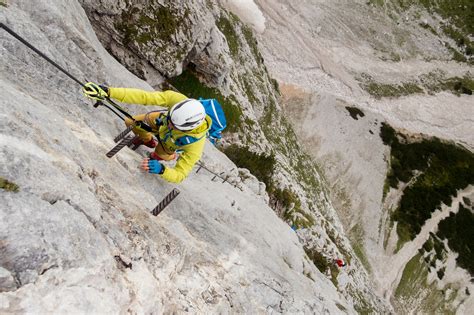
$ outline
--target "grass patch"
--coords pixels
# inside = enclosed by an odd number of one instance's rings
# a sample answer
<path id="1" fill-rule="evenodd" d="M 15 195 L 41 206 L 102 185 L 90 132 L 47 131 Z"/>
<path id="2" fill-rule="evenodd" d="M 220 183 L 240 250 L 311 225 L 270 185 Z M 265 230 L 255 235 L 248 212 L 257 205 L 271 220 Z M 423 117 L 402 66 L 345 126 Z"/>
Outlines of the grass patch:
<path id="1" fill-rule="evenodd" d="M 403 271 L 401 279 L 395 291 L 395 296 L 397 299 L 394 304 L 398 314 L 412 313 L 441 314 L 455 314 L 454 309 L 452 309 L 453 301 L 457 294 L 457 290 L 453 290 L 453 292 L 447 296 L 445 294 L 445 289 L 441 290 L 437 289 L 435 282 L 428 284 L 427 278 L 429 270 L 428 264 L 419 252 L 406 265 Z M 445 270 L 442 268 L 437 271 L 438 278 L 443 277 Z"/>
<path id="2" fill-rule="evenodd" d="M 122 11 L 120 19 L 113 24 L 123 37 L 123 43 L 127 45 L 133 42 L 140 44 L 147 44 L 152 41 L 159 40 L 168 42 L 173 40 L 173 35 L 180 29 L 186 31 L 185 25 L 188 20 L 189 10 L 179 10 L 172 7 L 159 6 L 155 7 L 150 4 L 144 8 L 132 4 Z"/>
<path id="3" fill-rule="evenodd" d="M 329 268 L 331 275 L 331 280 L 336 287 L 337 287 L 337 277 L 339 273 L 339 269 L 332 260 L 329 259 L 323 255 L 323 254 L 316 250 L 311 248 L 305 247 L 304 249 L 306 253 L 310 259 L 318 269 L 321 273 L 326 274 L 326 272 Z"/>
<path id="4" fill-rule="evenodd" d="M 252 29 L 248 26 L 244 25 L 242 29 L 242 31 L 247 43 L 249 46 L 253 54 L 255 59 L 258 63 L 262 61 L 264 59 L 263 58 L 258 48 L 258 43 L 253 34 L 253 33 Z"/>
<path id="5" fill-rule="evenodd" d="M 376 314 L 376 313 L 374 309 L 371 305 L 364 297 L 359 294 L 356 294 L 356 298 L 354 302 L 354 308 L 358 314 L 363 315 Z"/>
<path id="6" fill-rule="evenodd" d="M 365 116 L 364 112 L 358 108 L 356 107 L 345 106 L 346 110 L 348 111 L 350 115 L 353 119 L 358 120 L 359 116 L 361 118 Z"/>
<path id="7" fill-rule="evenodd" d="M 216 24 L 219 29 L 224 35 L 226 38 L 228 46 L 233 57 L 237 57 L 239 53 L 240 39 L 238 35 L 235 30 L 234 24 L 239 19 L 234 14 L 230 13 L 231 20 L 224 16 L 220 16 Z"/>
<path id="8" fill-rule="evenodd" d="M 6 191 L 17 192 L 19 191 L 19 186 L 16 184 L 2 177 L 0 177 L 0 188 L 6 190 Z"/>
<path id="9" fill-rule="evenodd" d="M 437 13 L 454 24 L 454 25 L 465 33 L 474 36 L 474 23 L 471 21 L 474 21 L 474 2 L 470 0 L 397 0 L 400 2 L 404 2 L 408 4 L 418 4 L 424 6 L 428 11 Z"/>
<path id="10" fill-rule="evenodd" d="M 419 23 L 420 26 L 425 29 L 428 30 L 434 35 L 438 36 L 438 33 L 437 32 L 430 24 L 426 23 Z"/>
<path id="11" fill-rule="evenodd" d="M 468 36 L 465 35 L 460 31 L 448 25 L 443 25 L 442 28 L 443 32 L 449 37 L 455 41 L 458 47 L 464 54 L 457 53 L 461 56 L 454 54 L 455 61 L 467 62 L 465 55 L 469 57 L 473 55 L 474 49 L 474 42 L 471 41 Z"/>
<path id="12" fill-rule="evenodd" d="M 405 243 L 410 241 L 412 239 L 411 234 L 409 228 L 405 225 L 399 223 L 401 222 L 398 222 L 396 229 L 398 238 L 396 246 L 394 253 L 397 253 L 402 247 Z M 392 214 L 392 221 L 396 221 L 397 216 L 394 216 L 395 212 L 393 213 Z"/>
<path id="13" fill-rule="evenodd" d="M 287 188 L 283 189 L 275 188 L 270 182 L 270 188 L 272 197 L 283 206 L 283 207 L 288 208 L 293 204 L 296 208 L 301 206 L 301 204 L 297 196 L 297 195 Z M 290 219 L 290 217 L 288 217 L 289 213 L 285 213 L 285 219 Z M 270 200 L 270 203 L 272 203 L 272 200 Z"/>
<path id="14" fill-rule="evenodd" d="M 375 81 L 371 81 L 366 83 L 362 83 L 361 86 L 364 89 L 370 94 L 376 98 L 380 99 L 384 97 L 394 98 L 414 94 L 419 94 L 425 92 L 420 86 L 413 82 L 408 82 L 400 84 L 386 84 L 374 82 Z"/>
<path id="15" fill-rule="evenodd" d="M 364 266 L 368 273 L 372 273 L 372 270 L 366 255 L 362 245 L 358 244 L 352 244 L 352 249 L 353 247 L 354 252 L 361 262 L 363 266 Z"/>
<path id="16" fill-rule="evenodd" d="M 474 214 L 460 203 L 459 210 L 456 214 L 452 213 L 447 218 L 440 222 L 437 234 L 438 237 L 448 240 L 448 245 L 451 249 L 459 254 L 456 261 L 459 266 L 469 271 L 472 277 L 474 274 Z"/>
<path id="17" fill-rule="evenodd" d="M 423 140 L 419 142 L 410 143 L 403 135 L 396 133 L 392 127 L 384 123 L 381 128 L 380 134 L 385 145 L 391 146 L 391 156 L 390 169 L 387 179 L 391 187 L 397 188 L 399 182 L 407 183 L 415 176 L 415 172 L 420 173 L 412 184 L 405 188 L 399 206 L 392 215 L 393 220 L 398 221 L 397 230 L 399 237 L 402 241 L 413 238 L 419 233 L 424 222 L 431 217 L 431 213 L 440 207 L 442 203 L 450 205 L 452 196 L 456 195 L 457 190 L 464 189 L 470 184 L 474 184 L 474 154 L 460 146 L 450 143 L 446 143 L 436 138 Z"/>
<path id="18" fill-rule="evenodd" d="M 347 309 L 342 305 L 336 302 L 336 306 L 342 311 L 346 313 L 347 313 Z"/>
<path id="19" fill-rule="evenodd" d="M 253 152 L 247 147 L 243 147 L 233 144 L 223 149 L 223 151 L 238 167 L 248 169 L 260 181 L 264 182 L 266 186 L 266 190 L 270 197 L 270 205 L 275 209 L 284 209 L 283 218 L 292 225 L 294 225 L 297 229 L 310 227 L 315 224 L 313 217 L 309 214 L 303 211 L 301 207 L 301 202 L 296 194 L 287 188 L 283 189 L 277 188 L 273 183 L 272 178 L 276 165 L 275 154 L 266 155 Z"/>
<path id="20" fill-rule="evenodd" d="M 265 155 L 252 152 L 246 147 L 241 147 L 235 144 L 232 144 L 224 149 L 224 152 L 238 167 L 247 169 L 255 176 L 261 181 L 265 183 L 267 187 L 271 187 L 271 182 L 276 162 L 274 154 Z"/>
<path id="21" fill-rule="evenodd" d="M 390 9 L 401 14 L 403 10 L 406 11 L 413 7 L 423 7 L 431 14 L 435 17 L 440 16 L 443 22 L 441 22 L 441 28 L 444 34 L 456 42 L 459 51 L 449 46 L 447 47 L 453 55 L 453 60 L 460 62 L 464 62 L 473 63 L 472 57 L 474 50 L 474 43 L 470 40 L 474 35 L 474 2 L 470 0 L 383 0 L 370 0 L 366 3 L 381 7 L 382 5 L 390 7 Z M 429 29 L 433 34 L 438 35 L 436 31 L 431 26 L 422 23 L 421 26 L 426 29 Z M 413 18 L 420 19 L 415 14 Z"/>
<path id="22" fill-rule="evenodd" d="M 288 210 L 285 214 L 286 217 L 291 217 L 291 219 L 287 220 L 291 226 L 296 228 L 296 230 L 304 228 L 310 228 L 310 227 L 315 225 L 315 221 L 313 217 L 312 216 L 301 209 L 301 205 L 298 199 L 298 204 L 296 204 L 294 208 L 288 213 Z"/>
<path id="23" fill-rule="evenodd" d="M 468 73 L 463 77 L 456 77 L 446 78 L 444 73 L 434 71 L 420 76 L 418 80 L 413 82 L 408 82 L 400 84 L 387 84 L 375 82 L 373 78 L 365 73 L 359 78 L 361 87 L 378 100 L 386 97 L 393 98 L 415 94 L 432 94 L 443 91 L 447 91 L 459 96 L 462 94 L 472 95 L 474 90 L 474 79 Z"/>
<path id="24" fill-rule="evenodd" d="M 192 69 L 186 69 L 180 76 L 170 79 L 169 82 L 184 94 L 189 97 L 199 99 L 200 97 L 205 98 L 216 98 L 222 106 L 227 120 L 227 127 L 223 132 L 236 132 L 242 127 L 242 112 L 236 99 L 233 95 L 225 97 L 220 93 L 218 89 L 209 87 L 200 82 L 197 76 Z"/>
<path id="25" fill-rule="evenodd" d="M 407 263 L 403 271 L 402 277 L 396 289 L 395 294 L 396 297 L 399 298 L 412 295 L 415 287 L 414 285 L 415 283 L 420 284 L 423 286 L 426 282 L 428 271 L 427 267 L 423 263 L 421 255 L 418 253 Z"/>
<path id="26" fill-rule="evenodd" d="M 425 75 L 420 76 L 420 80 L 426 90 L 430 93 L 434 93 L 444 91 L 448 91 L 458 96 L 462 94 L 472 95 L 474 88 L 474 80 L 466 74 L 463 78 L 460 77 L 444 78 L 442 72 L 438 72 L 434 71 L 436 72 L 431 72 Z"/>
<path id="27" fill-rule="evenodd" d="M 366 254 L 364 249 L 362 243 L 365 237 L 364 235 L 364 231 L 360 223 L 358 223 L 350 230 L 349 234 L 351 235 L 350 239 L 352 240 L 351 245 L 355 253 L 368 273 L 372 273 L 372 270 Z"/>

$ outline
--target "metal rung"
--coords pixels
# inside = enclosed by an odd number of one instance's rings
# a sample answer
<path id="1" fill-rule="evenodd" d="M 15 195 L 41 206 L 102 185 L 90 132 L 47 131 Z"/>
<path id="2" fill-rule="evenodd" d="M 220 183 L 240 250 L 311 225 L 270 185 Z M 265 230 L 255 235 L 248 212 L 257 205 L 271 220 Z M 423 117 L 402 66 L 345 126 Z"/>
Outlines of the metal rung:
<path id="1" fill-rule="evenodd" d="M 120 141 L 123 138 L 132 130 L 134 126 L 132 125 L 129 126 L 118 135 L 114 138 L 114 142 L 116 143 Z"/>
<path id="2" fill-rule="evenodd" d="M 176 188 L 174 188 L 155 208 L 150 212 L 155 216 L 156 216 L 162 212 L 179 194 L 181 192 Z"/>
<path id="3" fill-rule="evenodd" d="M 121 141 L 106 154 L 107 157 L 110 158 L 112 157 L 119 151 L 124 147 L 128 145 L 133 141 L 134 137 L 130 136 L 127 136 L 126 138 Z"/>

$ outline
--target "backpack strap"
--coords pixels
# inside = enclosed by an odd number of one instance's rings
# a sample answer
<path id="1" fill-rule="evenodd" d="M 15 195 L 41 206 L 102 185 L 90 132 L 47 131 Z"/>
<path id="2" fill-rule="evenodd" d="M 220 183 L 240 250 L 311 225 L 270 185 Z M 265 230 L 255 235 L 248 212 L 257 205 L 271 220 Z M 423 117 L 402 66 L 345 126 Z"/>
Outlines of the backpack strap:
<path id="1" fill-rule="evenodd" d="M 183 136 L 175 140 L 175 145 L 179 146 L 183 146 L 191 144 L 198 141 L 204 137 L 205 137 L 205 135 L 201 137 L 197 138 L 192 136 L 185 135 L 187 136 Z"/>

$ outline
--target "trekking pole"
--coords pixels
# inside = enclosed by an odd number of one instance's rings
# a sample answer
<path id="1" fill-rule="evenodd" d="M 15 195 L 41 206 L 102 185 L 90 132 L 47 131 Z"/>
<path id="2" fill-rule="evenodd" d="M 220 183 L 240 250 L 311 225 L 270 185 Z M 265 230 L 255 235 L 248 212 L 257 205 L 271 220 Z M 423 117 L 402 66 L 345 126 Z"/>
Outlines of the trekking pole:
<path id="1" fill-rule="evenodd" d="M 26 40 L 3 23 L 0 23 L 0 28 L 2 28 L 11 35 L 40 56 L 63 73 L 82 87 L 84 87 L 84 83 L 83 83 L 62 67 L 55 62 L 50 58 L 27 41 Z M 123 115 L 135 121 L 133 117 L 121 107 L 113 101 L 108 97 L 106 97 L 105 100 Z M 101 101 L 99 101 L 94 104 L 95 109 L 100 105 L 105 107 L 112 111 L 116 115 L 123 120 L 126 120 L 121 116 L 114 110 L 106 104 Z M 147 131 L 151 131 L 151 128 L 143 122 L 136 122 L 138 126 L 146 130 Z"/>

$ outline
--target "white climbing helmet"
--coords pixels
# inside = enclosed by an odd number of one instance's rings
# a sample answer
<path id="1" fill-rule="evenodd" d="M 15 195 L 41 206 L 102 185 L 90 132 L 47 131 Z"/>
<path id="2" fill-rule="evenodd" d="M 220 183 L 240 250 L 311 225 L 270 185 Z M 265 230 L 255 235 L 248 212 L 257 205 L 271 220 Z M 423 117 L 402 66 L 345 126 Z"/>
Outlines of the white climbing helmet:
<path id="1" fill-rule="evenodd" d="M 169 110 L 169 117 L 171 122 L 175 128 L 179 130 L 186 131 L 191 130 L 199 126 L 205 119 L 206 115 L 205 110 L 202 104 L 198 101 L 194 99 L 187 99 L 175 105 Z"/>

